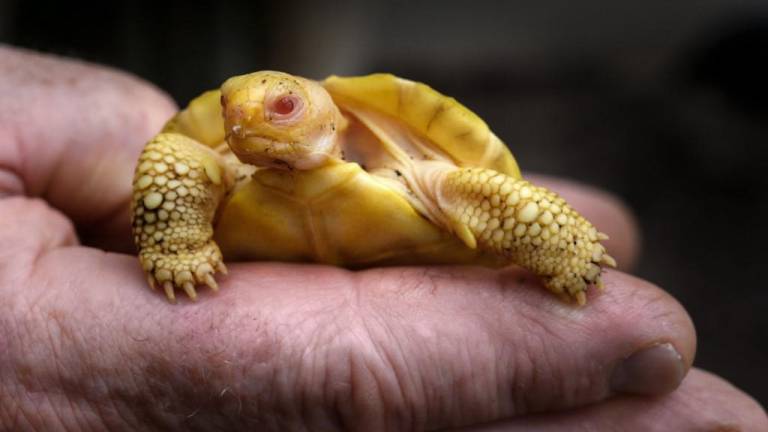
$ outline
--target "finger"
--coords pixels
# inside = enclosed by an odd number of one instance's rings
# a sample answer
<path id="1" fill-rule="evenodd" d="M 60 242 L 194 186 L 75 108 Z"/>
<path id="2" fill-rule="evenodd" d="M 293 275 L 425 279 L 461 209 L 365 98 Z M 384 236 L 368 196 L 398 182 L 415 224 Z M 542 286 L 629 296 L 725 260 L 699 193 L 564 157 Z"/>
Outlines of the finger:
<path id="1" fill-rule="evenodd" d="M 319 424 L 364 431 L 383 424 L 390 430 L 426 429 L 471 424 L 524 414 L 577 407 L 600 401 L 622 391 L 655 394 L 673 390 L 692 360 L 695 341 L 689 319 L 678 305 L 658 288 L 615 271 L 606 274 L 607 290 L 579 309 L 557 302 L 521 270 L 498 272 L 476 268 L 392 268 L 353 273 L 325 266 L 261 264 L 234 265 L 219 294 L 201 293 L 199 302 L 172 307 L 146 287 L 134 257 L 65 246 L 40 255 L 25 279 L 11 277 L 17 289 L 6 290 L 3 304 L 17 314 L 31 306 L 34 313 L 21 313 L 19 328 L 31 333 L 12 338 L 6 353 L 25 353 L 25 366 L 36 379 L 33 391 L 73 395 L 84 406 L 104 399 L 103 388 L 111 399 L 102 418 L 146 418 L 189 427 L 259 428 L 279 416 L 278 430 Z M 659 344 L 668 344 L 679 353 L 636 354 Z M 72 396 L 61 403 L 71 408 Z"/>
<path id="2" fill-rule="evenodd" d="M 0 262 L 5 263 L 5 267 L 0 265 L 0 290 L 4 289 L 2 282 L 7 281 L 1 277 L 31 271 L 31 267 L 35 260 L 52 249 L 69 246 L 77 244 L 76 234 L 70 220 L 59 212 L 49 207 L 47 203 L 40 199 L 30 199 L 17 196 L 0 198 Z"/>
<path id="3" fill-rule="evenodd" d="M 227 388 L 241 396 L 259 397 L 260 383 L 278 381 L 268 394 L 284 392 L 287 399 L 318 406 L 319 417 L 338 415 L 362 428 L 388 421 L 416 422 L 425 427 L 447 427 L 532 413 L 573 408 L 604 400 L 618 393 L 661 394 L 676 388 L 694 358 L 695 336 L 689 318 L 675 301 L 657 287 L 615 271 L 605 273 L 607 290 L 592 297 L 585 308 L 564 305 L 545 292 L 529 274 L 514 268 L 503 272 L 469 267 L 396 268 L 352 272 L 321 266 L 263 264 L 235 265 L 216 297 L 203 292 L 198 304 L 171 307 L 146 287 L 135 257 L 109 254 L 82 248 L 67 248 L 67 221 L 45 205 L 18 198 L 2 200 L 2 204 L 16 203 L 19 208 L 3 208 L 3 244 L 11 244 L 24 236 L 6 237 L 22 224 L 30 238 L 40 237 L 37 248 L 18 247 L 11 262 L 36 262 L 24 269 L 30 281 L 22 282 L 14 275 L 3 304 L 20 304 L 12 298 L 41 299 L 33 302 L 43 316 L 54 310 L 65 317 L 58 325 L 89 332 L 80 341 L 70 342 L 52 357 L 71 356 L 61 369 L 72 372 L 71 382 L 89 382 L 85 374 L 95 368 L 125 371 L 104 379 L 116 386 L 142 373 L 135 368 L 149 368 L 174 382 L 160 393 L 193 412 L 199 402 L 190 388 L 200 389 L 200 384 L 175 375 L 178 369 L 205 376 L 206 395 Z M 81 357 L 105 341 L 109 349 L 122 353 L 110 359 Z M 288 401 L 268 401 L 284 409 L 298 409 Z M 246 405 L 242 424 L 259 407 Z M 261 367 L 256 371 L 247 367 L 256 356 Z M 207 408 L 214 416 L 222 406 L 215 404 Z M 130 397 L 122 402 L 131 406 L 139 401 Z M 342 386 L 327 388 L 327 380 Z"/>
<path id="4" fill-rule="evenodd" d="M 49 252 L 36 254 L 36 264 L 27 282 L 12 275 L 4 305 L 33 303 L 36 312 L 30 316 L 57 317 L 54 327 L 68 338 L 48 337 L 49 327 L 26 323 L 19 326 L 39 333 L 19 338 L 36 347 L 49 347 L 50 340 L 60 340 L 50 351 L 41 353 L 32 374 L 40 378 L 41 391 L 57 392 L 62 373 L 85 401 L 101 400 L 96 391 L 105 386 L 121 396 L 113 408 L 130 412 L 136 408 L 173 403 L 173 411 L 151 414 L 181 421 L 191 415 L 203 425 L 212 418 L 237 428 L 261 425 L 265 405 L 279 411 L 295 412 L 294 422 L 331 422 L 337 416 L 360 428 L 391 421 L 394 429 L 406 430 L 409 424 L 440 427 L 492 420 L 519 414 L 582 406 L 608 397 L 617 392 L 662 393 L 674 388 L 693 357 L 694 333 L 684 312 L 660 290 L 617 272 L 607 273 L 608 290 L 580 310 L 558 303 L 520 271 L 497 272 L 466 268 L 382 269 L 352 273 L 326 266 L 268 265 L 237 265 L 218 296 L 205 295 L 201 303 L 172 308 L 145 287 L 135 258 L 80 248 L 66 248 L 68 221 L 42 203 L 19 198 L 2 201 L 27 207 L 3 209 L 3 234 L 21 225 Z M 677 355 L 631 355 L 647 347 L 668 343 L 679 353 L 684 366 L 675 363 Z M 309 419 L 297 413 L 298 404 L 318 407 Z M 8 262 L 30 261 L 18 250 Z M 147 391 L 125 392 L 126 381 Z M 1 243 L 29 240 L 20 234 Z M 23 352 L 24 348 L 11 346 L 6 352 Z M 279 401 L 265 395 L 282 394 Z M 18 270 L 13 263 L 4 269 Z"/>
<path id="5" fill-rule="evenodd" d="M 125 73 L 82 62 L 0 46 L 0 121 L 0 138 L 5 144 L 0 147 L 0 193 L 42 197 L 67 215 L 79 226 L 103 242 L 117 238 L 123 248 L 130 243 L 128 206 L 131 189 L 131 178 L 140 149 L 174 112 L 174 105 L 169 98 L 151 85 Z"/>
<path id="6" fill-rule="evenodd" d="M 707 372 L 693 369 L 677 391 L 663 397 L 651 398 L 621 397 L 596 405 L 553 415 L 540 415 L 494 423 L 480 427 L 461 429 L 462 432 L 500 432 L 533 431 L 541 432 L 569 430 L 631 430 L 652 432 L 657 431 L 768 431 L 768 418 L 763 407 L 749 396 L 722 379 Z"/>
<path id="7" fill-rule="evenodd" d="M 594 224 L 598 230 L 607 234 L 610 238 L 604 242 L 609 253 L 616 259 L 619 269 L 626 271 L 631 270 L 637 261 L 641 244 L 638 225 L 630 209 L 616 196 L 604 191 L 573 181 L 536 174 L 525 176 L 533 182 L 548 187 L 562 196 L 580 213 L 588 220 Z"/>
<path id="8" fill-rule="evenodd" d="M 530 413 L 569 409 L 594 403 L 624 392 L 635 394 L 665 394 L 678 386 L 694 358 L 695 338 L 691 322 L 681 307 L 664 292 L 649 284 L 617 272 L 606 274 L 608 289 L 580 310 L 557 302 L 523 272 L 515 270 L 502 273 L 472 268 L 445 268 L 379 269 L 353 273 L 322 266 L 252 264 L 234 266 L 219 295 L 207 299 L 204 316 L 228 317 L 226 335 L 239 328 L 234 346 L 247 347 L 276 356 L 281 378 L 312 395 L 301 403 L 322 407 L 316 414 L 328 415 L 327 401 L 334 400 L 331 412 L 345 420 L 344 426 L 363 430 L 385 422 L 394 430 L 448 427 Z M 213 325 L 173 317 L 175 311 L 161 312 L 172 324 L 164 330 L 177 337 Z M 240 323 L 247 318 L 259 323 L 256 331 Z M 217 372 L 210 372 L 207 379 L 222 378 Z M 205 341 L 194 337 L 197 346 L 205 346 Z M 269 348 L 262 347 L 266 337 Z M 242 376 L 243 383 L 253 382 Z"/>
<path id="9" fill-rule="evenodd" d="M 396 341 L 402 357 L 388 360 L 392 368 L 406 373 L 395 387 L 399 392 L 409 382 L 418 390 L 434 396 L 424 411 L 437 414 L 435 427 L 457 422 L 573 408 L 599 401 L 620 393 L 652 395 L 668 393 L 678 386 L 693 360 L 695 349 L 695 334 L 690 319 L 681 306 L 664 292 L 648 283 L 615 271 L 605 273 L 606 291 L 593 297 L 585 308 L 575 308 L 553 300 L 536 281 L 515 269 L 500 274 L 480 269 L 440 269 L 410 269 L 396 284 L 390 269 L 366 272 L 358 295 L 367 300 L 365 312 L 372 315 L 367 331 L 377 346 Z M 437 367 L 436 359 L 450 360 Z M 434 375 L 450 380 L 448 385 Z"/>
<path id="10" fill-rule="evenodd" d="M 153 413 L 179 420 L 196 411 L 200 421 L 213 417 L 239 427 L 258 426 L 267 406 L 276 411 L 296 414 L 292 421 L 309 423 L 343 421 L 342 425 L 364 430 L 382 422 L 395 430 L 457 426 L 533 413 L 585 406 L 623 392 L 657 395 L 675 389 L 693 359 L 695 340 L 689 317 L 667 294 L 649 284 L 614 271 L 605 275 L 607 288 L 581 309 L 562 304 L 544 291 L 530 275 L 514 268 L 503 272 L 467 267 L 395 268 L 353 272 L 322 266 L 262 264 L 234 265 L 219 294 L 201 293 L 199 302 L 172 307 L 147 287 L 134 257 L 68 246 L 67 220 L 43 203 L 16 198 L 2 200 L 2 250 L 17 241 L 31 241 L 12 228 L 22 226 L 37 246 L 16 248 L 0 272 L 4 310 L 0 316 L 13 316 L 22 321 L 16 326 L 34 334 L 2 338 L 13 343 L 5 353 L 26 353 L 29 345 L 36 360 L 25 359 L 31 376 L 39 377 L 40 391 L 63 392 L 57 385 L 71 382 L 84 401 L 101 400 L 100 388 L 120 396 L 114 408 L 130 411 L 151 401 L 173 404 L 173 410 Z M 299 414 L 302 405 L 317 407 L 310 414 Z M 147 390 L 125 392 L 126 383 Z M 49 336 L 50 326 L 50 321 L 55 316 L 55 336 Z"/>

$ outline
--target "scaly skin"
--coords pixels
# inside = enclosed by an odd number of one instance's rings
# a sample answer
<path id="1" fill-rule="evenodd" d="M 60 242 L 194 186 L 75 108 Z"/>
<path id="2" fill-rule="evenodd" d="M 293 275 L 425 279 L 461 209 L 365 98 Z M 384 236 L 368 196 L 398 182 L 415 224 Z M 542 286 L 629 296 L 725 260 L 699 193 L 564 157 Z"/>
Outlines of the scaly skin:
<path id="1" fill-rule="evenodd" d="M 453 226 L 454 231 L 471 247 L 479 246 L 490 249 L 507 257 L 513 262 L 530 270 L 542 277 L 545 287 L 556 294 L 572 296 L 581 306 L 586 303 L 586 290 L 590 283 L 602 288 L 601 265 L 616 266 L 614 259 L 606 253 L 600 240 L 608 239 L 606 235 L 599 232 L 585 219 L 554 192 L 488 169 L 476 168 L 467 168 L 447 172 L 438 184 L 438 203 Z"/>
<path id="2" fill-rule="evenodd" d="M 227 272 L 219 249 L 212 239 L 213 231 L 212 223 L 220 203 L 231 187 L 231 176 L 213 151 L 188 137 L 173 133 L 164 133 L 157 136 L 146 145 L 140 157 L 133 181 L 134 194 L 132 204 L 134 242 L 138 248 L 140 261 L 147 275 L 150 286 L 161 285 L 170 301 L 175 301 L 174 289 L 183 289 L 192 300 L 196 299 L 195 284 L 206 284 L 215 290 L 219 288 L 213 277 L 215 271 Z"/>

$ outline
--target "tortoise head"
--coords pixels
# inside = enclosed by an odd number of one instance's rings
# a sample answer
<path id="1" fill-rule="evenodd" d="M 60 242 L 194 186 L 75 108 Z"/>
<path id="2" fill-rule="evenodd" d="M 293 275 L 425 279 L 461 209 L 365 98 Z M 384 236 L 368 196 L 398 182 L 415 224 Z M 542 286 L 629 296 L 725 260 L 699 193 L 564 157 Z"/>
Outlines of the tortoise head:
<path id="1" fill-rule="evenodd" d="M 310 169 L 324 164 L 331 158 L 338 156 L 337 129 L 343 128 L 345 121 L 328 93 L 317 82 L 279 72 L 261 71 L 228 79 L 221 87 L 221 100 L 227 143 L 242 162 L 255 165 L 285 168 Z"/>

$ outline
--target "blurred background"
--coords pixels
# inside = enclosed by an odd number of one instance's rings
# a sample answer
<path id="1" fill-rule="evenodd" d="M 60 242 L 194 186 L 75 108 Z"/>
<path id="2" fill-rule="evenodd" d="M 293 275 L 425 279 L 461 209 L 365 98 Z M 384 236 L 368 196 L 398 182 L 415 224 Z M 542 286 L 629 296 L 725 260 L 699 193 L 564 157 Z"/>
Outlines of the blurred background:
<path id="1" fill-rule="evenodd" d="M 597 0 L 505 1 L 331 1 L 127 2 L 102 2 L 98 5 L 56 1 L 0 0 L 0 42 L 90 60 L 130 71 L 165 89 L 181 104 L 232 75 L 267 68 L 318 78 L 331 74 L 361 74 L 383 70 L 424 82 L 458 99 L 478 113 L 511 148 L 524 169 L 568 177 L 603 188 L 621 197 L 637 214 L 645 243 L 636 273 L 668 290 L 686 306 L 700 335 L 696 365 L 720 374 L 768 405 L 768 114 L 768 3 L 764 0 L 647 0 L 640 2 Z"/>

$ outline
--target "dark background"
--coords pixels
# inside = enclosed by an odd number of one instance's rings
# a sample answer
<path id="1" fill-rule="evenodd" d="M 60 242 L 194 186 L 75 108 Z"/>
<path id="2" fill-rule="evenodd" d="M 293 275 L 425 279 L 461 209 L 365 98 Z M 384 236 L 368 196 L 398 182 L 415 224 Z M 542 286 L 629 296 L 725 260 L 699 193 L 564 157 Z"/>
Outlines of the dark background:
<path id="1" fill-rule="evenodd" d="M 232 75 L 262 69 L 277 69 L 320 79 L 329 74 L 360 74 L 382 70 L 425 82 L 458 99 L 485 118 L 498 135 L 509 144 L 524 169 L 574 178 L 604 188 L 623 198 L 637 214 L 644 238 L 644 248 L 636 273 L 670 291 L 688 308 L 700 335 L 696 365 L 722 375 L 766 404 L 768 399 L 768 228 L 768 3 L 764 0 L 648 0 L 635 2 L 602 0 L 427 2 L 418 1 L 362 2 L 297 1 L 169 2 L 103 2 L 96 6 L 63 1 L 0 0 L 0 42 L 106 63 L 135 73 L 169 92 L 181 104 Z"/>

